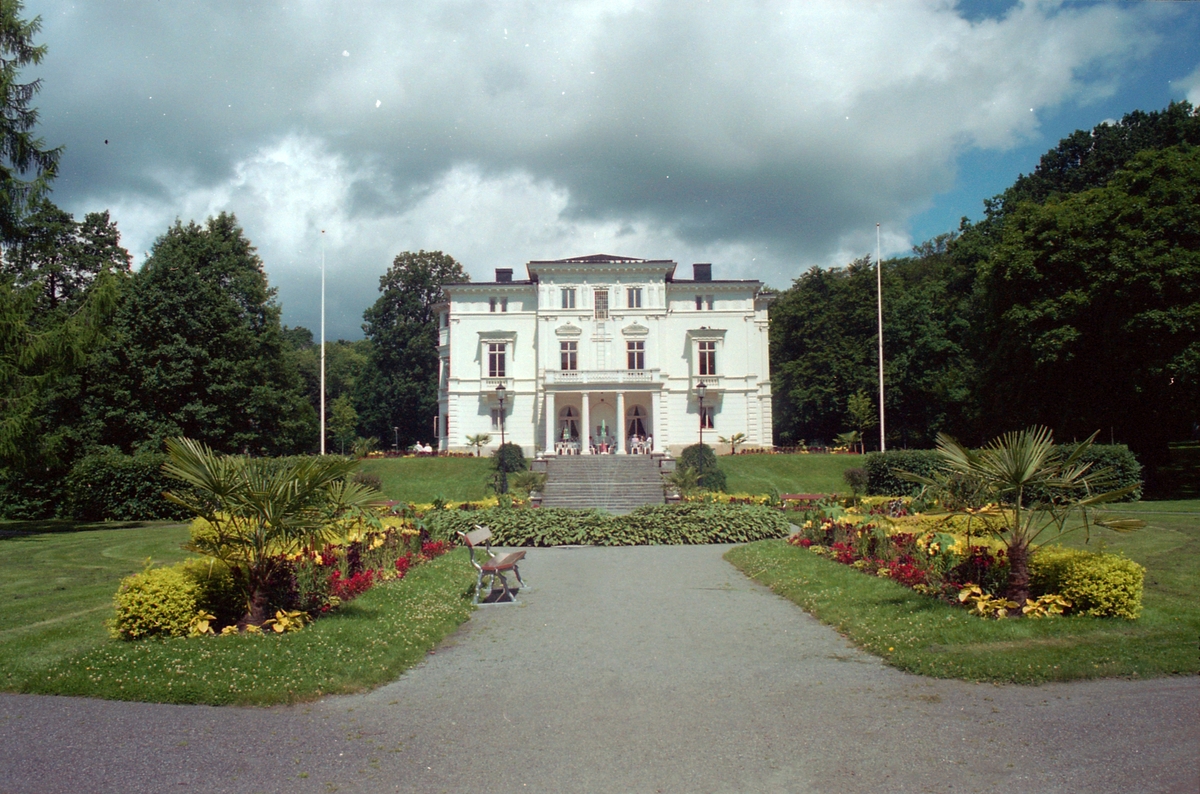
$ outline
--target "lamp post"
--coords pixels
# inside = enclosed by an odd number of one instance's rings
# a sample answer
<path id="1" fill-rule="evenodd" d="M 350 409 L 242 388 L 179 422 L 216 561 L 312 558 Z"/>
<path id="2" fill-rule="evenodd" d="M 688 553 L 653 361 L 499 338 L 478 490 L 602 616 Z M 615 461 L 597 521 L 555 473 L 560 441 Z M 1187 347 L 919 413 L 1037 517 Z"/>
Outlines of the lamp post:
<path id="1" fill-rule="evenodd" d="M 398 453 L 398 426 L 393 426 L 394 434 L 394 442 L 393 446 L 394 450 Z"/>
<path id="2" fill-rule="evenodd" d="M 696 393 L 698 398 L 699 404 L 700 423 L 699 428 L 699 443 L 703 446 L 703 431 L 705 423 L 704 400 L 707 388 L 705 382 L 701 381 L 696 385 Z"/>
<path id="3" fill-rule="evenodd" d="M 504 409 L 506 393 L 506 388 L 502 382 L 496 388 L 496 393 L 500 408 L 500 420 L 501 442 L 501 447 L 503 447 L 505 442 L 505 422 Z"/>

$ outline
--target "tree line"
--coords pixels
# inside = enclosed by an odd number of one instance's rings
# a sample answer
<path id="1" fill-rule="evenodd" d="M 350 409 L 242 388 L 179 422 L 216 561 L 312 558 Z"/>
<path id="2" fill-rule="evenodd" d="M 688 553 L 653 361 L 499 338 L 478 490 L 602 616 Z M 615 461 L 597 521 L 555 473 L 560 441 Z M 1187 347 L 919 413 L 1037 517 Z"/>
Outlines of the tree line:
<path id="1" fill-rule="evenodd" d="M 929 448 L 938 432 L 946 432 L 969 444 L 979 444 L 1002 432 L 1041 423 L 1054 429 L 1057 438 L 1085 438 L 1099 429 L 1102 440 L 1128 444 L 1150 466 L 1164 461 L 1169 441 L 1197 438 L 1200 418 L 1200 114 L 1187 101 L 1154 112 L 1134 111 L 1117 122 L 1074 132 L 1042 157 L 1036 169 L 984 204 L 984 217 L 915 247 L 911 255 L 882 262 L 887 445 Z M 771 343 L 777 443 L 830 440 L 843 431 L 861 429 L 861 400 L 877 398 L 876 262 L 866 256 L 841 269 L 806 271 L 772 304 Z"/>

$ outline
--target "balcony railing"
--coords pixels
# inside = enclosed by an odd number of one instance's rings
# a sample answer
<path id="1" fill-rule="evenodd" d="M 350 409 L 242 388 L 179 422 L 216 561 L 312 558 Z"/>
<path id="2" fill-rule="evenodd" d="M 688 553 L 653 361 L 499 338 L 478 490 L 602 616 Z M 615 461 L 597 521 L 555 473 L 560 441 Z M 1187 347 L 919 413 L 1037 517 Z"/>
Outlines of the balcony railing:
<path id="1" fill-rule="evenodd" d="M 643 369 L 641 370 L 548 370 L 546 374 L 548 383 L 558 385 L 640 384 L 648 384 L 658 380 L 659 369 Z"/>
<path id="2" fill-rule="evenodd" d="M 699 383 L 703 382 L 708 390 L 721 390 L 723 387 L 722 376 L 718 375 L 693 375 L 690 379 L 690 388 L 693 393 Z"/>
<path id="3" fill-rule="evenodd" d="M 511 391 L 513 388 L 513 378 L 504 378 L 486 377 L 482 379 L 482 388 L 484 392 L 494 392 L 499 385 L 504 385 L 505 389 Z"/>

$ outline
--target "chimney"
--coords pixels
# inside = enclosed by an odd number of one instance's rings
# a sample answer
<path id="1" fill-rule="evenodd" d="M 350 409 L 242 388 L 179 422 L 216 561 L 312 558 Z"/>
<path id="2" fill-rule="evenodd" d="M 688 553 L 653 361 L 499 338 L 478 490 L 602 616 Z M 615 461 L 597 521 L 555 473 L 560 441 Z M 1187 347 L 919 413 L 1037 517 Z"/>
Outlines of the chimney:
<path id="1" fill-rule="evenodd" d="M 513 268 L 496 268 L 495 273 L 495 280 L 499 283 L 512 283 Z"/>
<path id="2" fill-rule="evenodd" d="M 693 263 L 694 281 L 699 282 L 708 282 L 712 281 L 712 267 L 711 263 Z"/>

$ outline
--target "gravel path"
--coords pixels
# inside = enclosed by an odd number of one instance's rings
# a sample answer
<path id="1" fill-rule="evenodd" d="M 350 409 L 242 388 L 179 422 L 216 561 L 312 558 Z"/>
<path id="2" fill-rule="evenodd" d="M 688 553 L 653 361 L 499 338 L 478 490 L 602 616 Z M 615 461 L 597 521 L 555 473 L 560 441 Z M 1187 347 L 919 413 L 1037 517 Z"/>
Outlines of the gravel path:
<path id="1" fill-rule="evenodd" d="M 1092 682 L 1034 687 L 978 685 L 918 678 L 887 667 L 786 601 L 749 581 L 720 558 L 726 546 L 533 550 L 525 569 L 534 588 L 519 605 L 485 608 L 423 663 L 395 682 L 366 695 L 330 698 L 304 706 L 272 709 L 186 707 L 11 695 L 0 696 L 0 792 L 461 792 L 485 790 L 504 792 L 1200 792 L 1200 678 Z"/>

